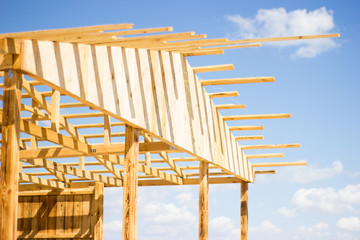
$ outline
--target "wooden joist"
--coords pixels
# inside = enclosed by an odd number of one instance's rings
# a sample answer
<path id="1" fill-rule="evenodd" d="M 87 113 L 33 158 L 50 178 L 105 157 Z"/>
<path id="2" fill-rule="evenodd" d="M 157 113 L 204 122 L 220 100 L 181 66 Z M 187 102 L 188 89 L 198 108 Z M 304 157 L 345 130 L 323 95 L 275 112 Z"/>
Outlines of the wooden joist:
<path id="1" fill-rule="evenodd" d="M 250 140 L 263 140 L 264 138 L 264 136 L 260 135 L 256 135 L 252 136 L 237 136 L 233 137 L 235 138 L 235 141 Z"/>
<path id="2" fill-rule="evenodd" d="M 241 146 L 242 150 L 246 150 L 263 149 L 269 149 L 286 148 L 300 148 L 301 146 L 301 144 L 266 144 L 264 145 L 243 145 Z"/>
<path id="3" fill-rule="evenodd" d="M 233 64 L 226 64 L 222 65 L 216 65 L 208 66 L 194 67 L 192 68 L 194 73 L 200 73 L 207 72 L 220 71 L 233 70 L 234 68 Z"/>
<path id="4" fill-rule="evenodd" d="M 272 119 L 287 118 L 291 118 L 291 114 L 287 113 L 283 113 L 285 114 L 264 114 L 250 115 L 246 115 L 228 116 L 223 116 L 223 120 L 225 121 L 234 120 L 248 120 L 265 119 Z"/>
<path id="5" fill-rule="evenodd" d="M 48 179 L 40 178 L 23 173 L 19 173 L 19 180 L 23 182 L 35 183 L 36 184 L 52 188 L 56 188 L 63 189 L 65 188 L 65 184 L 61 182 L 53 180 Z"/>
<path id="6" fill-rule="evenodd" d="M 210 93 L 208 94 L 210 98 L 214 98 L 229 97 L 234 97 L 239 96 L 239 95 L 238 91 L 231 91 L 229 92 L 222 92 Z"/>
<path id="7" fill-rule="evenodd" d="M 269 158 L 284 157 L 284 154 L 282 153 L 269 153 L 265 154 L 248 154 L 246 155 L 247 159 L 254 159 L 265 158 Z"/>
<path id="8" fill-rule="evenodd" d="M 63 147 L 46 147 L 34 149 L 24 150 L 20 150 L 20 159 L 48 158 L 66 158 L 82 156 L 95 156 L 99 155 L 120 154 L 124 154 L 125 150 L 125 143 L 105 145 L 107 144 L 95 145 L 85 144 L 87 151 L 80 149 L 75 149 L 76 145 L 69 144 L 65 144 L 62 142 L 58 142 L 58 144 L 63 145 L 68 145 Z M 168 144 L 161 142 L 143 142 L 139 144 L 139 149 L 140 153 L 150 152 L 153 153 L 157 153 L 167 151 L 176 152 Z"/>
<path id="9" fill-rule="evenodd" d="M 236 131 L 251 130 L 264 130 L 264 126 L 229 126 L 229 130 L 232 131 Z"/>
<path id="10" fill-rule="evenodd" d="M 227 109 L 242 109 L 246 108 L 246 105 L 244 104 L 224 104 L 222 105 L 216 105 L 216 109 L 218 110 Z"/>
<path id="11" fill-rule="evenodd" d="M 290 166 L 306 166 L 307 164 L 308 163 L 304 161 L 301 161 L 297 162 L 285 162 L 269 163 L 252 163 L 251 166 L 254 167 L 273 167 Z"/>
<path id="12" fill-rule="evenodd" d="M 202 86 L 217 85 L 235 84 L 239 84 L 258 83 L 269 82 L 273 82 L 275 81 L 274 77 L 250 77 L 248 78 L 237 78 L 221 79 L 205 80 L 201 80 L 200 82 Z"/>
<path id="13" fill-rule="evenodd" d="M 276 174 L 276 171 L 274 170 L 258 170 L 253 172 L 255 173 L 253 174 Z"/>
<path id="14" fill-rule="evenodd" d="M 103 183 L 106 184 L 104 185 L 121 187 L 122 185 L 122 181 L 113 177 L 111 177 L 100 175 L 97 174 L 89 171 L 83 170 L 69 166 L 64 165 L 60 163 L 53 162 L 45 159 L 41 159 L 37 158 L 38 159 L 22 159 L 24 162 L 37 166 L 43 167 L 48 169 L 66 174 L 72 175 L 81 178 Z"/>

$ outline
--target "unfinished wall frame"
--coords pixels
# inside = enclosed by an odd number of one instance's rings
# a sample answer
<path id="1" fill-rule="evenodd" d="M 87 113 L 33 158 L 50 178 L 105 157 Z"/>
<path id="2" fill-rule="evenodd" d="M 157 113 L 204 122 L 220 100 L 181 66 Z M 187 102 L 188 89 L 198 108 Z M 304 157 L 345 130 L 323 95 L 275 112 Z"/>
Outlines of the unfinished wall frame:
<path id="1" fill-rule="evenodd" d="M 264 136 L 235 136 L 234 131 L 262 130 L 265 126 L 228 126 L 228 121 L 260 119 L 289 118 L 291 114 L 264 114 L 223 116 L 220 112 L 224 109 L 245 109 L 245 104 L 214 104 L 213 98 L 237 96 L 237 92 L 208 93 L 206 86 L 213 85 L 262 83 L 274 82 L 274 77 L 258 77 L 200 80 L 197 75 L 206 72 L 232 70 L 233 64 L 193 67 L 187 61 L 188 57 L 217 54 L 223 54 L 225 49 L 259 47 L 261 42 L 338 37 L 338 34 L 240 40 L 206 39 L 206 34 L 197 35 L 193 32 L 171 33 L 172 28 L 132 29 L 134 24 L 116 24 L 99 26 L 0 34 L 0 74 L 5 80 L 0 86 L 4 91 L 0 98 L 3 104 L 0 115 L 2 129 L 0 190 L 0 238 L 6 240 L 35 238 L 92 239 L 102 239 L 102 217 L 103 187 L 124 187 L 124 228 L 123 239 L 136 239 L 136 186 L 191 185 L 199 185 L 200 209 L 199 216 L 199 239 L 208 239 L 208 202 L 208 184 L 241 183 L 242 185 L 254 182 L 256 174 L 276 173 L 273 169 L 255 170 L 259 167 L 298 166 L 307 163 L 251 163 L 248 159 L 282 157 L 282 153 L 244 154 L 254 149 L 265 149 L 299 147 L 301 144 L 242 145 L 240 141 L 262 139 Z M 83 209 L 83 215 L 72 215 L 73 222 L 66 220 L 67 203 Z M 48 213 L 47 217 L 38 218 L 36 210 Z M 248 226 L 243 225 L 245 235 Z M 66 224 L 71 225 L 71 232 Z"/>

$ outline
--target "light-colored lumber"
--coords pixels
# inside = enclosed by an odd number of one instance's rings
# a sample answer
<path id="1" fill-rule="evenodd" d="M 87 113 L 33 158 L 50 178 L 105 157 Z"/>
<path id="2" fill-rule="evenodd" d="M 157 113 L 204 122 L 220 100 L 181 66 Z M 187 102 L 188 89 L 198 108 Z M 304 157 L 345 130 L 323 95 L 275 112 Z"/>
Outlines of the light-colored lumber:
<path id="1" fill-rule="evenodd" d="M 43 147 L 36 149 L 20 150 L 20 158 L 23 159 L 46 158 L 65 158 L 83 156 L 92 156 L 114 154 L 125 154 L 125 144 L 121 143 L 108 145 L 100 144 L 102 145 L 90 145 L 86 144 L 88 151 L 81 149 L 76 149 L 76 141 L 74 145 L 61 142 L 61 137 L 59 137 L 60 141 L 58 143 L 65 147 Z M 179 152 L 176 150 L 171 149 L 169 145 L 165 143 L 161 142 L 143 142 L 139 144 L 139 150 L 142 154 L 146 152 L 157 153 L 165 151 L 174 152 Z"/>
<path id="2" fill-rule="evenodd" d="M 276 171 L 274 170 L 258 170 L 253 172 L 255 173 L 253 174 L 276 174 Z"/>
<path id="3" fill-rule="evenodd" d="M 247 78 L 237 78 L 221 79 L 203 80 L 200 81 L 202 86 L 217 85 L 235 84 L 239 84 L 258 83 L 269 82 L 273 82 L 275 81 L 274 77 L 251 77 Z"/>
<path id="4" fill-rule="evenodd" d="M 269 153 L 265 154 L 248 154 L 246 155 L 247 159 L 254 159 L 265 158 L 269 158 L 284 157 L 284 154 L 282 153 Z"/>
<path id="5" fill-rule="evenodd" d="M 188 57 L 192 56 L 196 56 L 213 55 L 217 55 L 224 54 L 223 50 L 219 49 L 220 50 L 200 50 L 188 52 L 181 52 L 183 56 Z"/>
<path id="6" fill-rule="evenodd" d="M 264 114 L 250 115 L 246 115 L 228 116 L 223 116 L 223 120 L 225 121 L 232 120 L 248 120 L 265 119 L 272 119 L 287 118 L 291 118 L 291 114 L 287 113 L 283 113 L 285 114 Z"/>
<path id="7" fill-rule="evenodd" d="M 103 216 L 104 196 L 104 184 L 99 182 L 95 182 L 95 187 L 94 198 L 95 206 L 96 207 L 92 208 L 93 213 L 92 218 L 92 222 L 94 225 L 94 240 L 103 240 Z"/>
<path id="8" fill-rule="evenodd" d="M 230 91 L 228 92 L 222 92 L 210 93 L 208 94 L 210 98 L 214 98 L 229 97 L 234 97 L 239 96 L 239 95 L 238 91 Z"/>
<path id="9" fill-rule="evenodd" d="M 139 139 L 138 130 L 126 124 L 125 157 L 124 173 L 123 192 L 123 217 L 122 240 L 136 240 L 137 233 L 137 216 L 136 218 L 137 210 L 137 199 L 138 177 L 138 165 L 139 143 Z"/>
<path id="10" fill-rule="evenodd" d="M 104 123 L 94 123 L 90 124 L 79 124 L 73 125 L 76 129 L 89 128 L 102 128 L 104 127 Z M 123 126 L 126 124 L 122 122 L 111 122 L 111 125 L 112 127 L 117 126 Z"/>
<path id="11" fill-rule="evenodd" d="M 266 144 L 264 145 L 243 145 L 241 146 L 242 150 L 247 150 L 264 149 L 269 149 L 286 148 L 300 148 L 301 146 L 301 144 Z"/>
<path id="12" fill-rule="evenodd" d="M 224 104 L 222 105 L 216 105 L 216 109 L 218 110 L 229 109 L 242 109 L 246 108 L 246 105 L 244 104 Z"/>
<path id="13" fill-rule="evenodd" d="M 51 114 L 51 126 L 52 130 L 58 133 L 59 133 L 60 127 L 60 92 L 57 90 L 53 90 L 51 106 L 52 107 Z"/>
<path id="14" fill-rule="evenodd" d="M 0 175 L 0 239 L 5 240 L 11 240 L 16 239 L 17 234 L 18 190 L 19 150 L 20 128 L 21 91 L 22 82 L 21 73 L 13 70 L 6 70 L 4 75 L 4 89 L 3 110 L 3 114 L 0 115 L 2 130 L 1 168 Z"/>
<path id="15" fill-rule="evenodd" d="M 263 140 L 264 138 L 264 136 L 260 135 L 256 135 L 252 136 L 237 136 L 233 137 L 235 138 L 235 141 L 250 140 Z"/>
<path id="16" fill-rule="evenodd" d="M 244 181 L 241 181 L 241 223 L 240 229 L 241 235 L 241 240 L 247 240 L 248 238 L 248 183 Z"/>
<path id="17" fill-rule="evenodd" d="M 222 65 L 216 65 L 206 66 L 194 67 L 192 68 L 195 73 L 211 72 L 216 71 L 223 71 L 232 70 L 234 69 L 234 65 L 232 64 L 224 64 Z"/>
<path id="18" fill-rule="evenodd" d="M 301 161 L 297 162 L 284 162 L 268 163 L 252 163 L 251 166 L 254 167 L 273 167 L 290 166 L 306 166 L 307 164 L 308 163 L 304 161 Z"/>
<path id="19" fill-rule="evenodd" d="M 110 25 L 102 25 L 86 27 L 71 28 L 63 29 L 45 30 L 33 31 L 14 33 L 0 34 L 0 38 L 7 38 L 30 39 L 40 39 L 51 40 L 51 37 L 57 36 L 68 35 L 78 35 L 81 33 L 86 33 L 101 32 L 105 30 L 113 30 L 128 29 L 133 27 L 133 24 L 114 24 Z"/>
<path id="20" fill-rule="evenodd" d="M 254 47 L 259 47 L 263 45 L 260 44 L 245 44 L 241 45 L 234 45 L 226 46 L 216 47 L 212 47 L 200 48 L 203 50 L 207 49 L 208 50 L 221 50 L 219 49 L 223 50 L 230 49 L 247 48 Z"/>
<path id="21" fill-rule="evenodd" d="M 25 182 L 29 182 L 34 183 L 40 185 L 49 187 L 54 188 L 64 189 L 65 188 L 65 184 L 61 182 L 49 179 L 40 178 L 23 173 L 19 173 L 18 176 L 19 180 Z"/>
<path id="22" fill-rule="evenodd" d="M 80 169 L 64 165 L 60 163 L 56 163 L 45 159 L 40 159 L 36 158 L 38 159 L 23 159 L 22 161 L 26 162 L 33 165 L 38 166 L 44 167 L 51 170 L 66 174 L 77 176 L 77 177 L 95 181 L 101 182 L 107 185 L 118 186 L 122 186 L 122 184 L 121 180 L 111 177 L 100 175 L 93 173 L 90 172 L 86 170 L 80 170 Z"/>
<path id="23" fill-rule="evenodd" d="M 208 180 L 209 174 L 208 176 L 209 171 L 208 166 L 209 163 L 202 161 L 201 161 L 199 166 L 200 170 L 199 177 L 199 240 L 208 240 L 208 234 L 209 214 L 208 210 L 209 200 L 209 185 Z"/>
<path id="24" fill-rule="evenodd" d="M 264 130 L 264 126 L 229 126 L 229 130 L 232 131 L 237 131 L 252 130 Z"/>

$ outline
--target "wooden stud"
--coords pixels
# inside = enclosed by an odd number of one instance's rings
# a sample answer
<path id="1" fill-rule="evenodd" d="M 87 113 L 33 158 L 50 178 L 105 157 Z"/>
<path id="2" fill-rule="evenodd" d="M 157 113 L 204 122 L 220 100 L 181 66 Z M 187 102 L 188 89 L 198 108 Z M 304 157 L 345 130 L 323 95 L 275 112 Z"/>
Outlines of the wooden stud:
<path id="1" fill-rule="evenodd" d="M 95 206 L 93 218 L 95 223 L 94 228 L 94 240 L 103 240 L 103 212 L 104 192 L 104 184 L 96 181 L 95 186 L 95 190 L 94 194 Z"/>
<path id="2" fill-rule="evenodd" d="M 137 203 L 138 172 L 138 165 L 139 143 L 139 137 L 138 130 L 126 124 L 125 153 L 124 177 L 123 188 L 123 219 L 122 240 L 136 240 L 136 233 L 137 229 L 136 225 Z"/>
<path id="3" fill-rule="evenodd" d="M 19 153 L 20 131 L 21 92 L 22 80 L 21 73 L 13 70 L 6 70 L 4 78 L 4 93 L 2 123 L 2 140 L 0 182 L 0 239 L 5 240 L 11 240 L 16 239 L 17 234 L 18 190 Z"/>
<path id="4" fill-rule="evenodd" d="M 53 90 L 52 94 L 51 113 L 51 126 L 52 130 L 58 133 L 59 133 L 60 127 L 60 92 L 57 90 Z"/>
<path id="5" fill-rule="evenodd" d="M 241 224 L 240 228 L 241 234 L 241 240 L 247 240 L 248 238 L 248 183 L 244 181 L 241 181 Z"/>
<path id="6" fill-rule="evenodd" d="M 201 161 L 199 166 L 200 170 L 199 177 L 199 240 L 208 240 L 208 217 L 209 219 L 208 206 L 209 183 L 208 181 L 209 173 L 208 169 L 209 169 L 208 163 L 204 161 Z"/>

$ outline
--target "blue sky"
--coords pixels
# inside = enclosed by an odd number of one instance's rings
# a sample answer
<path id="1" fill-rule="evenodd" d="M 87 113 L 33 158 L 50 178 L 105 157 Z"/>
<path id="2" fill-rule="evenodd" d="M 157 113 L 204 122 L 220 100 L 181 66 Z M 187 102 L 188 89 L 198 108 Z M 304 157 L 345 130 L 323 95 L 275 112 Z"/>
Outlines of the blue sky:
<path id="1" fill-rule="evenodd" d="M 240 97 L 219 100 L 215 103 L 239 103 L 248 105 L 246 110 L 229 111 L 222 114 L 292 113 L 292 119 L 268 120 L 241 122 L 241 124 L 264 124 L 264 132 L 255 131 L 235 134 L 240 135 L 264 134 L 265 140 L 242 143 L 252 144 L 302 143 L 302 148 L 278 150 L 285 154 L 285 158 L 256 161 L 308 161 L 308 167 L 276 168 L 277 175 L 257 176 L 255 183 L 249 186 L 249 239 L 360 239 L 360 161 L 358 151 L 360 146 L 359 105 L 360 101 L 359 64 L 360 21 L 359 17 L 360 1 L 281 1 L 84 1 L 2 1 L 0 33 L 121 23 L 135 23 L 134 28 L 173 26 L 175 32 L 194 31 L 198 34 L 207 34 L 209 38 L 227 37 L 231 39 L 237 39 L 248 36 L 270 38 L 272 34 L 285 35 L 340 33 L 342 38 L 317 42 L 275 45 L 267 44 L 259 48 L 226 50 L 224 55 L 189 58 L 192 66 L 233 63 L 236 68 L 232 71 L 212 73 L 198 75 L 202 79 L 240 77 L 275 76 L 276 83 L 222 86 L 206 88 L 209 92 L 233 90 L 239 90 Z M 150 240 L 165 239 L 197 239 L 198 189 L 195 185 L 179 187 L 151 187 L 139 189 L 138 239 Z M 238 185 L 211 185 L 210 190 L 210 239 L 239 239 L 240 199 L 240 189 Z M 122 189 L 107 189 L 105 197 L 104 239 L 118 239 L 121 233 L 122 206 Z M 273 152 L 252 150 L 246 153 Z M 240 124 L 240 122 L 232 122 L 228 124 Z"/>

